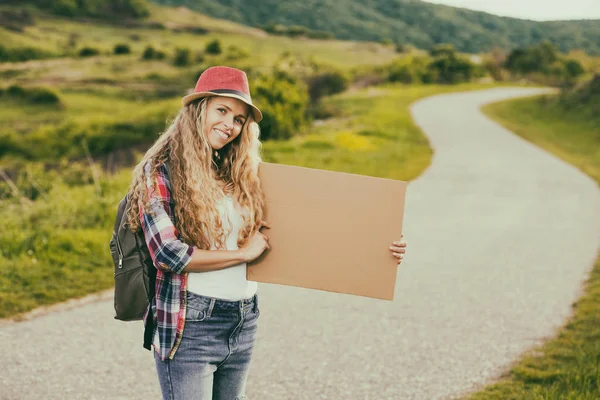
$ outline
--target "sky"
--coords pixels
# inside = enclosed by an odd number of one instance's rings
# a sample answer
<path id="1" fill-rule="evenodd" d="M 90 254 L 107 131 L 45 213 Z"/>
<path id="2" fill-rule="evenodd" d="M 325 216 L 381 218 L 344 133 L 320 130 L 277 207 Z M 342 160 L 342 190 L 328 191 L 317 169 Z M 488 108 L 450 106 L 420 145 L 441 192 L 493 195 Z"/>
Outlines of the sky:
<path id="1" fill-rule="evenodd" d="M 541 21 L 554 20 L 593 19 L 600 19 L 600 0 L 487 0 L 423 0 L 430 3 L 442 4 L 456 7 L 467 8 L 474 10 L 483 11 L 496 15 Z"/>

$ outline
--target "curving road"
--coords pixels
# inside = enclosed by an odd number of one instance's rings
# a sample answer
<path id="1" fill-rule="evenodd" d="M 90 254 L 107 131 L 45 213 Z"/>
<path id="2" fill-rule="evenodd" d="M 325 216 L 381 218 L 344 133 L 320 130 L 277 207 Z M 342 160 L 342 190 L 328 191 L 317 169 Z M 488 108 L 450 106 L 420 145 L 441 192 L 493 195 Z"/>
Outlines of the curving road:
<path id="1" fill-rule="evenodd" d="M 408 187 L 404 233 L 410 249 L 398 274 L 395 301 L 391 302 L 274 285 L 260 285 L 262 311 L 257 346 L 248 385 L 249 399 L 452 399 L 492 380 L 525 350 L 552 334 L 565 321 L 597 254 L 600 232 L 600 192 L 596 184 L 582 173 L 485 118 L 478 110 L 480 104 L 541 92 L 537 89 L 501 89 L 435 96 L 413 104 L 411 112 L 430 140 L 435 152 L 431 167 Z M 141 324 L 115 322 L 110 299 L 0 327 L 1 351 L 0 399 L 133 399 L 160 398 L 151 354 L 141 347 Z"/>

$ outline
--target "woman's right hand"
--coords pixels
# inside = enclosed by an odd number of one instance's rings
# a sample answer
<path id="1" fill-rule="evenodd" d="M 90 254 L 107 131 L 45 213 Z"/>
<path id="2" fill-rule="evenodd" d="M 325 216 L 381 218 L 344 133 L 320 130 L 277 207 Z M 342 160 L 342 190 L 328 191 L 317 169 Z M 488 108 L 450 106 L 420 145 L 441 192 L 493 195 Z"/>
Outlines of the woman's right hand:
<path id="1" fill-rule="evenodd" d="M 246 244 L 242 249 L 246 262 L 250 262 L 256 259 L 263 253 L 265 249 L 270 249 L 268 241 L 268 237 L 264 234 L 260 232 L 261 227 L 270 228 L 270 225 L 264 221 L 261 221 L 259 228 L 250 238 Z"/>

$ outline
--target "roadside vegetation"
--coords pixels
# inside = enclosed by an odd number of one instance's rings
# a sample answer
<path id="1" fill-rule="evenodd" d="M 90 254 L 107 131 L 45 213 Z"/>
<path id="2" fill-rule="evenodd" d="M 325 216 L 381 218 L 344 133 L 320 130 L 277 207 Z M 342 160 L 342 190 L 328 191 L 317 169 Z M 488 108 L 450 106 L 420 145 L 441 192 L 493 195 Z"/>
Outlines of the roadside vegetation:
<path id="1" fill-rule="evenodd" d="M 573 304 L 573 314 L 559 332 L 557 337 L 527 352 L 522 359 L 515 363 L 500 381 L 469 397 L 468 400 L 510 400 L 533 399 L 556 400 L 597 400 L 600 395 L 600 256 L 596 261 L 584 288 L 584 295 Z M 483 108 L 486 114 L 520 136 L 580 169 L 591 177 L 600 185 L 600 76 L 596 76 L 587 82 L 558 96 L 546 96 L 507 101 L 489 105 Z"/>

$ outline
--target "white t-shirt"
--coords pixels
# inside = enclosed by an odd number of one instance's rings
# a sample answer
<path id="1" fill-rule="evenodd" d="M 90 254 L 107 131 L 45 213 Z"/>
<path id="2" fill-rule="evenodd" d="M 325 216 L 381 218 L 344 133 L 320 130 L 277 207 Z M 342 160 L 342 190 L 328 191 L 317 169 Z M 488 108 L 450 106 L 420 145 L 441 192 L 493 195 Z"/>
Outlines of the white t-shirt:
<path id="1" fill-rule="evenodd" d="M 204 296 L 233 301 L 250 298 L 257 292 L 257 283 L 246 279 L 246 272 L 247 264 L 245 262 L 223 269 L 215 271 L 203 272 L 190 272 L 188 275 L 188 282 L 187 289 L 191 292 Z M 238 250 L 237 241 L 238 234 L 243 222 L 239 205 L 230 196 L 226 196 L 223 200 L 218 201 L 216 205 L 226 234 L 231 230 L 227 236 L 226 241 L 226 250 Z M 215 250 L 214 244 L 212 249 Z"/>

